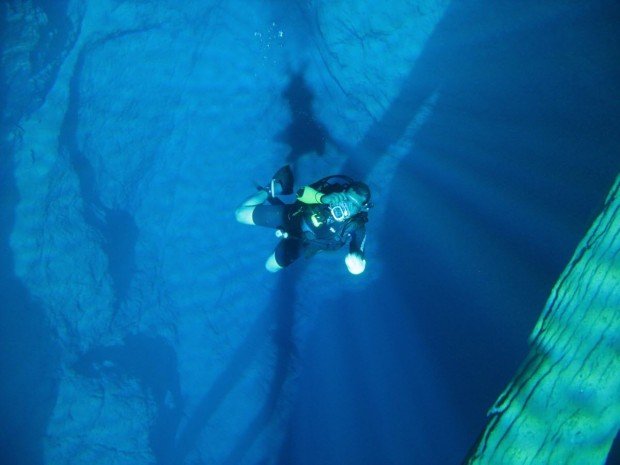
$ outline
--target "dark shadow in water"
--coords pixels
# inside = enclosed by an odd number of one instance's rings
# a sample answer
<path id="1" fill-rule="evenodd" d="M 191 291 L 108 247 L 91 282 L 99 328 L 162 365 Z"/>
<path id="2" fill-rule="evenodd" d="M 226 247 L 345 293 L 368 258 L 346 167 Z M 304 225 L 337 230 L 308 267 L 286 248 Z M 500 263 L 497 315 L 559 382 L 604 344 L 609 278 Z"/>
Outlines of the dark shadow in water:
<path id="1" fill-rule="evenodd" d="M 281 399 L 282 392 L 297 354 L 297 350 L 294 344 L 293 328 L 294 324 L 294 309 L 296 305 L 296 284 L 305 266 L 304 262 L 295 264 L 278 277 L 278 286 L 279 292 L 274 294 L 270 307 L 274 312 L 276 326 L 273 334 L 277 354 L 276 361 L 265 402 L 253 420 L 240 435 L 232 451 L 223 463 L 225 465 L 235 465 L 242 462 L 245 455 L 272 419 L 277 407 L 282 407 L 278 403 Z"/>
<path id="2" fill-rule="evenodd" d="M 82 355 L 73 367 L 76 372 L 86 377 L 108 379 L 117 377 L 121 379 L 128 377 L 138 380 L 144 389 L 151 393 L 158 408 L 156 420 L 152 426 L 149 435 L 150 446 L 159 464 L 165 464 L 168 454 L 172 447 L 183 409 L 178 373 L 176 353 L 164 338 L 138 334 L 126 337 L 123 345 L 94 348 Z"/>
<path id="3" fill-rule="evenodd" d="M 606 464 L 608 465 L 612 465 L 620 463 L 620 441 L 618 433 L 617 433 L 613 444 L 610 452 L 607 458 Z"/>
<path id="4" fill-rule="evenodd" d="M 0 69 L 0 134 L 4 137 L 6 129 L 4 125 L 8 125 L 10 119 L 7 98 L 7 94 L 9 91 L 6 65 L 3 65 Z M 7 20 L 8 6 L 4 3 L 0 3 L 0 25 L 4 28 Z M 0 53 L 3 54 L 6 46 L 5 41 L 5 33 L 0 34 Z M 0 176 L 2 176 L 4 172 L 0 171 Z"/>
<path id="5" fill-rule="evenodd" d="M 187 456 L 194 448 L 198 439 L 211 417 L 227 396 L 242 378 L 245 371 L 251 364 L 255 358 L 260 347 L 263 347 L 272 321 L 272 316 L 267 308 L 256 320 L 244 340 L 240 342 L 233 356 L 223 371 L 208 389 L 177 435 L 177 439 L 170 455 L 163 464 L 168 465 L 183 463 Z"/>
<path id="6" fill-rule="evenodd" d="M 126 299 L 129 293 L 131 282 L 136 271 L 135 258 L 135 248 L 139 232 L 133 216 L 129 212 L 119 209 L 105 209 L 105 222 L 101 230 L 104 240 L 102 245 L 102 249 L 108 258 L 108 270 L 114 286 L 115 296 L 115 306 L 118 310 L 119 305 Z"/>
<path id="7" fill-rule="evenodd" d="M 136 271 L 135 256 L 135 247 L 139 232 L 133 216 L 126 210 L 107 207 L 100 201 L 96 175 L 92 166 L 86 155 L 81 152 L 77 139 L 78 117 L 81 103 L 79 86 L 85 59 L 92 50 L 110 40 L 116 39 L 122 36 L 142 31 L 127 31 L 103 38 L 81 50 L 71 79 L 69 104 L 60 134 L 60 145 L 69 155 L 72 166 L 78 178 L 80 191 L 85 207 L 84 215 L 86 223 L 101 234 L 103 240 L 101 246 L 108 259 L 108 272 L 112 281 L 115 298 L 115 306 L 116 310 L 128 295 L 132 279 Z"/>
<path id="8" fill-rule="evenodd" d="M 408 228 L 384 229 L 381 239 L 381 254 L 389 260 L 387 269 L 400 271 L 390 276 L 406 300 L 417 304 L 410 311 L 452 395 L 454 412 L 472 444 L 485 421 L 484 412 L 499 394 L 525 355 L 527 338 L 551 290 L 599 210 L 620 167 L 617 155 L 619 140 L 617 133 L 620 95 L 617 86 L 605 78 L 620 75 L 610 53 L 599 53 L 609 18 L 603 9 L 579 6 L 560 10 L 540 29 L 541 18 L 527 14 L 540 6 L 540 2 L 496 2 L 492 5 L 474 2 L 454 8 L 435 35 L 444 39 L 438 44 L 431 42 L 404 91 L 415 94 L 417 76 L 438 76 L 427 88 L 439 88 L 440 96 L 433 114 L 416 137 L 416 147 L 394 181 L 387 217 L 402 215 L 402 197 L 406 198 L 413 220 L 401 223 Z M 475 23 L 477 31 L 493 31 L 499 18 L 505 24 L 528 17 L 537 21 L 510 30 L 500 29 L 501 41 L 491 32 L 473 47 L 461 46 L 473 42 L 466 35 Z M 462 172 L 467 180 L 487 183 L 501 200 L 483 197 L 473 185 L 454 185 L 452 174 Z M 437 162 L 453 173 L 439 173 L 423 168 Z M 407 198 L 412 183 L 424 198 Z M 394 119 L 400 114 L 398 103 L 390 110 Z M 432 211 L 425 199 L 433 199 Z M 514 257 L 511 261 L 502 260 L 501 256 Z"/>
<path id="9" fill-rule="evenodd" d="M 67 8 L 68 0 L 60 0 L 50 1 L 34 0 L 33 5 L 40 8 L 45 14 L 47 21 L 39 30 L 39 40 L 30 55 L 30 60 L 32 68 L 32 74 L 35 76 L 42 72 L 47 67 L 58 67 L 60 58 L 65 55 L 68 49 L 67 45 L 73 32 L 73 25 L 67 14 Z M 54 80 L 47 80 L 51 86 Z M 45 94 L 48 91 L 43 89 Z"/>
<path id="10" fill-rule="evenodd" d="M 253 419 L 242 433 L 223 463 L 227 465 L 239 464 L 273 417 L 296 356 L 293 333 L 296 283 L 306 267 L 303 259 L 278 276 L 278 292 L 274 293 L 271 303 L 256 321 L 246 337 L 240 342 L 234 355 L 224 371 L 205 394 L 178 436 L 175 449 L 168 463 L 181 463 L 195 446 L 202 432 L 217 409 L 243 376 L 246 369 L 251 366 L 259 349 L 268 342 L 272 327 L 275 318 L 275 342 L 277 356 L 266 400 Z M 286 159 L 292 163 L 305 153 L 324 154 L 328 133 L 321 124 L 316 122 L 312 109 L 313 96 L 301 73 L 292 75 L 291 82 L 283 94 L 289 103 L 293 121 L 277 138 L 292 147 Z"/>
<path id="11" fill-rule="evenodd" d="M 437 435 L 429 441 L 414 433 L 415 424 L 403 440 L 391 444 L 428 464 L 459 463 L 485 423 L 485 413 L 525 356 L 527 338 L 555 282 L 599 210 L 618 170 L 619 89 L 611 78 L 619 75 L 618 49 L 600 49 L 618 35 L 609 18 L 618 18 L 617 7 L 607 3 L 563 8 L 551 1 L 546 12 L 539 2 L 454 2 L 430 39 L 395 100 L 352 153 L 342 172 L 363 179 L 380 160 L 389 146 L 399 141 L 428 98 L 437 90 L 439 98 L 433 112 L 415 137 L 415 148 L 403 161 L 390 190 L 385 223 L 375 226 L 370 211 L 369 240 L 377 243 L 384 274 L 358 297 L 393 322 L 395 335 L 409 330 L 424 346 L 424 357 L 432 360 L 442 386 L 449 392 L 450 416 L 427 414 L 419 419 L 428 431 L 444 432 L 446 424 L 456 425 L 453 437 Z M 327 439 L 318 427 L 304 435 L 313 438 L 301 463 L 330 463 Z M 434 386 L 415 386 L 416 372 L 392 394 L 422 400 Z M 292 451 L 307 439 L 288 438 L 279 463 L 291 463 Z M 392 308 L 376 289 L 393 290 L 404 304 Z M 485 198 L 475 190 L 482 179 L 501 200 Z M 366 431 L 351 432 L 350 442 L 342 441 L 340 447 L 358 446 Z M 315 425 L 334 423 L 334 415 L 317 410 L 325 415 L 310 421 Z M 403 358 L 417 349 L 414 341 L 401 340 Z M 415 417 L 417 411 L 403 408 L 392 423 Z M 325 400 L 309 392 L 305 401 L 313 405 Z M 461 174 L 473 183 L 468 186 L 452 182 Z M 451 172 L 434 172 L 427 167 L 440 166 Z M 512 208 L 525 205 L 525 214 Z M 365 381 L 351 378 L 351 386 Z M 423 196 L 410 197 L 413 190 Z"/>
<path id="12" fill-rule="evenodd" d="M 0 91 L 3 98 L 5 93 L 10 95 L 6 108 L 0 106 L 2 124 L 16 124 L 22 117 L 31 113 L 40 106 L 54 83 L 63 60 L 77 38 L 79 21 L 73 22 L 66 16 L 67 0 L 49 1 L 36 0 L 26 4 L 22 2 L 17 9 L 24 16 L 10 19 L 14 24 L 4 26 L 9 10 L 15 8 L 10 4 L 18 2 L 0 2 L 0 13 L 3 33 L 0 42 L 4 38 L 15 47 L 19 42 L 19 26 L 25 29 L 36 28 L 37 42 L 29 51 L 28 56 L 21 50 L 10 56 L 0 69 L 4 81 Z M 47 20 L 43 23 L 33 19 L 35 14 L 39 15 L 41 10 Z M 28 64 L 21 63 L 22 60 L 29 60 Z M 5 34 L 14 34 L 6 38 Z"/>
<path id="13" fill-rule="evenodd" d="M 2 116 L 0 123 L 0 293 L 1 300 L 0 308 L 0 464 L 42 465 L 44 461 L 42 440 L 55 404 L 58 388 L 57 372 L 59 365 L 59 350 L 53 332 L 48 323 L 44 310 L 32 297 L 15 273 L 15 265 L 13 251 L 10 245 L 10 237 L 14 227 L 15 215 L 14 210 L 19 201 L 19 197 L 14 176 L 14 147 L 6 142 L 7 126 L 15 122 L 35 97 L 27 91 L 21 81 L 9 90 L 5 68 L 0 69 L 0 112 Z M 0 7 L 0 24 L 5 24 L 8 5 L 3 3 Z M 20 104 L 7 108 L 7 92 L 13 92 L 12 99 L 19 99 Z M 0 52 L 4 49 L 3 37 L 0 33 Z"/>
<path id="14" fill-rule="evenodd" d="M 59 364 L 59 350 L 48 322 L 43 308 L 34 302 L 28 291 L 15 275 L 13 252 L 10 246 L 10 236 L 14 226 L 14 211 L 19 199 L 14 177 L 13 148 L 2 143 L 0 161 L 0 295 L 2 300 L 0 310 L 0 464 L 40 465 L 44 463 L 42 442 L 56 399 L 58 387 L 57 371 Z"/>
<path id="15" fill-rule="evenodd" d="M 276 140 L 286 143 L 291 147 L 286 159 L 287 163 L 293 163 L 306 153 L 315 153 L 322 156 L 325 152 L 326 143 L 329 139 L 329 135 L 326 129 L 316 118 L 312 107 L 314 98 L 312 91 L 306 83 L 302 71 L 292 75 L 290 82 L 283 94 L 289 105 L 291 116 L 291 122 L 284 131 L 277 136 Z"/>
<path id="16" fill-rule="evenodd" d="M 178 435 L 175 447 L 166 465 L 182 463 L 195 446 L 198 439 L 214 413 L 237 384 L 243 377 L 245 372 L 251 365 L 260 351 L 269 340 L 271 335 L 276 339 L 277 357 L 268 394 L 264 404 L 238 440 L 224 463 L 229 464 L 239 463 L 272 417 L 275 411 L 296 352 L 293 342 L 292 332 L 294 315 L 291 309 L 295 307 L 294 285 L 304 264 L 299 263 L 278 277 L 281 284 L 282 293 L 275 294 L 273 302 L 256 320 L 244 340 L 239 344 L 235 353 L 223 372 L 210 387 Z M 274 317 L 275 317 L 275 334 L 273 328 Z"/>

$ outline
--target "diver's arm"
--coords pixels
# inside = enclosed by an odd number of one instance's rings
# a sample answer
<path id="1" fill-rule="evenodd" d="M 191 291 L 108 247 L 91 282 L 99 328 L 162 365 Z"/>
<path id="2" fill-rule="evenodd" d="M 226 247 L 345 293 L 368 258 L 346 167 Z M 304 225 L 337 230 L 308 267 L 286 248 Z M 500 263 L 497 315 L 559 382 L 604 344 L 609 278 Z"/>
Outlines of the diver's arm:
<path id="1" fill-rule="evenodd" d="M 297 192 L 297 200 L 303 203 L 308 204 L 324 204 L 329 205 L 339 203 L 347 200 L 346 194 L 341 192 L 334 192 L 330 194 L 324 194 L 313 188 L 309 186 L 305 186 Z"/>
<path id="2" fill-rule="evenodd" d="M 324 194 L 309 186 L 305 186 L 297 192 L 297 200 L 305 204 L 321 204 Z"/>
<path id="3" fill-rule="evenodd" d="M 349 246 L 349 254 L 357 254 L 363 257 L 366 238 L 366 233 L 365 226 L 361 225 L 352 232 L 351 236 L 351 240 Z"/>
<path id="4" fill-rule="evenodd" d="M 360 274 L 365 270 L 366 262 L 364 255 L 364 249 L 366 237 L 365 226 L 360 226 L 352 233 L 352 237 L 349 246 L 349 252 L 345 259 L 345 263 L 349 272 L 356 275 Z"/>

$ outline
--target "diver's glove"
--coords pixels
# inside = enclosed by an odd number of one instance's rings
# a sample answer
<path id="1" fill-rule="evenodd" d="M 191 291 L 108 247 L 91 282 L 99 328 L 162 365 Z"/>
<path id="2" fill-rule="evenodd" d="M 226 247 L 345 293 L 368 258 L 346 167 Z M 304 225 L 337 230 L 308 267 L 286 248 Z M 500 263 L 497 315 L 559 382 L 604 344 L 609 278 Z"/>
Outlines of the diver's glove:
<path id="1" fill-rule="evenodd" d="M 345 259 L 345 263 L 349 272 L 355 275 L 361 274 L 365 269 L 366 263 L 365 259 L 363 259 L 361 255 L 357 253 L 348 253 Z"/>

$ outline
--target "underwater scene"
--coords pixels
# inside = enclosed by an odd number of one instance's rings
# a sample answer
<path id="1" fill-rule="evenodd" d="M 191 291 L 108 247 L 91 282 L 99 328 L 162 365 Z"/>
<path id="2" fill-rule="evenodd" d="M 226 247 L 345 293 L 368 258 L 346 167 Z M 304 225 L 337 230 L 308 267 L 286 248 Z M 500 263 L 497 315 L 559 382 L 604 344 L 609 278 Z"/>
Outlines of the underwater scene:
<path id="1" fill-rule="evenodd" d="M 620 465 L 620 124 L 620 2 L 607 0 L 3 0 L 0 11 L 0 465 Z"/>

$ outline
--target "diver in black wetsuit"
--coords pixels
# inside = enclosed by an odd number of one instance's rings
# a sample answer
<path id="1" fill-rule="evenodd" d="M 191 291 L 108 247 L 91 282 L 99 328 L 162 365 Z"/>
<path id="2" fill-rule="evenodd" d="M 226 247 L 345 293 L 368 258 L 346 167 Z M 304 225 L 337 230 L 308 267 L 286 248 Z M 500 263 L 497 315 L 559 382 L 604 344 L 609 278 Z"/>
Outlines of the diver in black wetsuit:
<path id="1" fill-rule="evenodd" d="M 293 204 L 285 204 L 275 196 L 293 194 L 293 176 L 289 166 L 284 166 L 274 176 L 269 187 L 260 189 L 258 193 L 247 199 L 236 211 L 237 221 L 246 224 L 263 226 L 276 229 L 276 234 L 281 240 L 274 252 L 268 259 L 265 265 L 268 271 L 276 272 L 291 264 L 303 254 L 308 258 L 321 250 L 337 250 L 349 242 L 349 252 L 345 259 L 346 268 L 353 274 L 362 274 L 367 263 L 364 257 L 365 234 L 365 224 L 368 220 L 368 210 L 370 206 L 370 190 L 366 184 L 341 175 L 330 176 L 298 190 L 297 199 Z"/>

